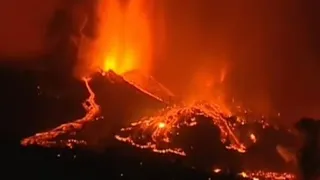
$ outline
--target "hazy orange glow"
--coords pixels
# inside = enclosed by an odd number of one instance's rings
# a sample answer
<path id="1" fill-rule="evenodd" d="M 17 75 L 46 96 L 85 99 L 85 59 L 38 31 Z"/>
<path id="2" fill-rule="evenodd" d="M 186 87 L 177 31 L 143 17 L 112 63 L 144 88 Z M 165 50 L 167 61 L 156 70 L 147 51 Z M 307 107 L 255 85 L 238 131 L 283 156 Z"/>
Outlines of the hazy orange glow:
<path id="1" fill-rule="evenodd" d="M 209 101 L 215 104 L 219 104 L 220 108 L 222 108 L 225 112 L 229 112 L 229 108 L 226 102 L 225 95 L 226 97 L 225 90 L 225 86 L 224 82 L 227 75 L 227 68 L 226 66 L 221 68 L 216 68 L 217 70 L 213 72 L 210 71 L 205 68 L 200 69 L 194 73 L 190 82 L 191 83 L 187 85 L 187 88 L 183 98 L 186 102 L 187 103 L 192 103 L 200 100 L 204 100 Z"/>
<path id="2" fill-rule="evenodd" d="M 97 54 L 94 55 L 95 61 L 97 61 L 99 67 L 105 71 L 112 70 L 119 74 L 122 74 L 131 70 L 138 69 L 144 72 L 149 70 L 151 51 L 151 37 L 149 20 L 147 14 L 147 5 L 145 0 L 131 0 L 125 3 L 124 2 L 112 0 L 101 1 L 99 9 L 99 35 L 96 44 Z"/>

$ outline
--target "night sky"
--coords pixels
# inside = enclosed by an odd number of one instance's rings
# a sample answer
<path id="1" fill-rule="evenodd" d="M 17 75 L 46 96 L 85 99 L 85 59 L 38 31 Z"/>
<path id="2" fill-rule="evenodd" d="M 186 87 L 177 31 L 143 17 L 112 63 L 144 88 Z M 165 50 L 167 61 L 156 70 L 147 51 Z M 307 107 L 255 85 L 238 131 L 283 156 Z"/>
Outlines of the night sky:
<path id="1" fill-rule="evenodd" d="M 181 92 L 194 73 L 204 68 L 213 74 L 226 64 L 229 70 L 226 81 L 228 92 L 249 105 L 266 112 L 275 111 L 281 112 L 283 116 L 294 121 L 299 117 L 304 115 L 316 117 L 320 117 L 320 70 L 320 6 L 320 2 L 308 0 L 250 0 L 240 1 L 232 0 L 228 1 L 208 0 L 157 0 L 155 14 L 165 18 L 165 32 L 155 29 L 157 36 L 165 39 L 160 52 L 156 53 L 153 64 L 154 75 L 161 81 L 176 92 Z M 49 20 L 58 6 L 57 0 L 2 0 L 0 4 L 0 21 L 1 25 L 0 32 L 0 56 L 18 56 L 22 57 L 33 56 L 39 56 L 47 52 L 45 36 L 46 28 Z M 154 24 L 161 23 L 158 18 Z"/>

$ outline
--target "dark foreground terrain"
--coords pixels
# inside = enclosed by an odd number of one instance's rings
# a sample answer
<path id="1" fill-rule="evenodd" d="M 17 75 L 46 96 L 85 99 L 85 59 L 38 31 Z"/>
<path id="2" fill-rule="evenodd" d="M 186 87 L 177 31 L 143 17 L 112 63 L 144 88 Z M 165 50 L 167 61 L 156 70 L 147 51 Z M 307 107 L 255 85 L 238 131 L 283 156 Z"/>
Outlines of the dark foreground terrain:
<path id="1" fill-rule="evenodd" d="M 183 179 L 238 179 L 231 174 L 213 174 L 187 167 L 177 158 L 162 157 L 153 153 L 143 152 L 128 147 L 124 148 L 111 148 L 105 149 L 103 152 L 95 153 L 82 150 L 43 149 L 39 148 L 18 148 L 6 147 L 6 150 L 11 152 L 3 153 L 6 165 L 3 169 L 3 174 L 9 177 L 39 178 L 43 179 L 48 178 L 73 179 L 77 178 L 96 179 L 104 178 L 109 179 Z"/>

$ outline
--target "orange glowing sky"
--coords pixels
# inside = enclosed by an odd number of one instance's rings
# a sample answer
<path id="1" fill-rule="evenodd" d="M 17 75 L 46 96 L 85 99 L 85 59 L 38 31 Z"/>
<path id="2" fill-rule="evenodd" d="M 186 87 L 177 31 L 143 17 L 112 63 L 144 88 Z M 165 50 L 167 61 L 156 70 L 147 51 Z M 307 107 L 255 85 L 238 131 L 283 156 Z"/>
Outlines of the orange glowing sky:
<path id="1" fill-rule="evenodd" d="M 146 73 L 149 69 L 150 56 L 152 52 L 150 27 L 145 0 L 132 0 L 122 4 L 121 1 L 107 0 L 100 3 L 99 10 L 99 19 L 98 38 L 96 42 L 97 54 L 95 54 L 95 61 L 97 61 L 99 67 L 106 71 L 108 70 L 112 70 L 119 74 L 122 74 L 131 70 L 138 69 Z"/>
<path id="2" fill-rule="evenodd" d="M 176 94 L 184 92 L 196 68 L 208 62 L 218 58 L 211 58 L 224 53 L 228 55 L 227 61 L 232 63 L 232 70 L 228 70 L 225 82 L 228 91 L 251 106 L 260 106 L 262 101 L 267 103 L 262 108 L 269 105 L 281 111 L 282 117 L 286 116 L 293 121 L 302 116 L 320 117 L 319 108 L 320 93 L 320 86 L 318 82 L 319 73 L 318 69 L 320 54 L 318 42 L 320 37 L 318 20 L 320 16 L 317 1 L 294 1 L 290 0 L 276 1 L 258 1 L 250 0 L 245 3 L 238 1 L 199 0 L 185 0 L 182 6 L 181 1 L 161 0 L 87 0 L 73 2 L 84 9 L 83 12 L 87 12 L 91 3 L 99 2 L 99 14 L 94 4 L 92 19 L 95 33 L 99 25 L 100 35 L 96 42 L 89 45 L 83 45 L 82 49 L 89 47 L 99 47 L 91 53 L 82 52 L 78 65 L 80 77 L 97 67 L 103 67 L 105 59 L 117 59 L 107 61 L 107 67 L 112 65 L 119 73 L 132 68 L 149 69 L 151 64 L 148 58 L 152 55 L 157 57 L 152 59 L 152 75 Z M 20 57 L 16 60 L 23 60 L 27 57 L 36 57 L 45 55 L 56 45 L 51 43 L 52 37 L 47 37 L 46 32 L 56 10 L 61 8 L 57 0 L 49 0 L 45 1 L 37 0 L 11 0 L 9 1 L 0 1 L 0 21 L 2 25 L 0 31 L 0 60 L 7 61 L 7 57 Z M 156 41 L 160 41 L 163 36 L 161 27 L 155 26 L 161 15 L 165 24 L 165 41 L 160 52 Z M 152 13 L 157 14 L 158 19 L 153 17 L 147 4 L 151 2 L 155 4 Z M 118 32 L 121 27 L 131 28 L 129 32 Z M 119 57 L 120 51 L 130 55 Z M 212 63 L 214 68 L 210 71 L 216 72 L 216 64 Z M 131 63 L 125 63 L 129 58 Z M 119 37 L 126 37 L 119 41 Z M 135 44 L 134 48 L 127 48 Z M 153 30 L 152 35 L 149 28 Z M 135 38 L 140 41 L 135 42 Z"/>

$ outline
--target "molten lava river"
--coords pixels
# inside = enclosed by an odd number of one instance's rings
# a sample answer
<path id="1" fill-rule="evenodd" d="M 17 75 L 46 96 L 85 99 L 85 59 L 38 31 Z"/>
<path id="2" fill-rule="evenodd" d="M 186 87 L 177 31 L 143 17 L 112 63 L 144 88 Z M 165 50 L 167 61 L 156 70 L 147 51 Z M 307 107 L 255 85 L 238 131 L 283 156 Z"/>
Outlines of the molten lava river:
<path id="1" fill-rule="evenodd" d="M 183 147 L 177 147 L 173 140 L 183 128 L 191 128 L 197 126 L 201 120 L 196 116 L 201 116 L 211 120 L 212 126 L 216 126 L 220 131 L 220 140 L 227 151 L 233 151 L 240 154 L 246 154 L 249 145 L 259 141 L 259 136 L 250 132 L 249 139 L 251 140 L 246 142 L 238 135 L 237 130 L 249 122 L 246 116 L 238 115 L 248 113 L 239 107 L 234 110 L 230 110 L 218 103 L 210 101 L 196 101 L 192 103 L 185 103 L 179 100 L 173 101 L 169 101 L 166 97 L 170 96 L 171 100 L 176 97 L 169 90 L 159 83 L 152 79 L 154 86 L 160 88 L 152 88 L 145 82 L 151 80 L 133 78 L 131 71 L 138 69 L 144 73 L 148 73 L 149 67 L 149 56 L 151 52 L 151 36 L 148 22 L 148 18 L 142 10 L 145 2 L 144 0 L 133 0 L 125 7 L 118 1 L 108 0 L 110 1 L 104 1 L 100 7 L 101 19 L 100 36 L 96 42 L 98 48 L 94 51 L 96 55 L 95 59 L 102 60 L 95 62 L 97 66 L 103 69 L 102 73 L 106 79 L 111 70 L 121 77 L 135 88 L 161 102 L 165 103 L 167 107 L 159 111 L 153 115 L 144 117 L 130 124 L 130 126 L 122 128 L 115 137 L 116 140 L 123 142 L 142 149 L 148 149 L 156 153 L 169 153 L 184 156 L 189 156 Z M 87 141 L 74 138 L 66 140 L 56 140 L 61 136 L 68 134 L 77 134 L 88 122 L 105 120 L 101 116 L 101 108 L 96 102 L 96 98 L 95 93 L 90 86 L 91 77 L 82 78 L 90 95 L 83 105 L 88 113 L 82 118 L 69 123 L 63 124 L 49 131 L 36 134 L 21 141 L 23 146 L 34 145 L 49 147 L 55 146 L 58 144 L 71 148 L 77 145 L 86 145 Z M 294 179 L 294 175 L 287 173 L 280 173 L 264 171 L 247 171 L 239 173 L 239 176 L 255 179 Z M 264 120 L 254 121 L 263 128 L 271 126 Z M 212 173 L 219 173 L 224 170 L 218 168 L 214 168 Z M 201 140 L 208 144 L 208 140 L 202 139 Z"/>
<path id="2" fill-rule="evenodd" d="M 212 125 L 218 127 L 220 131 L 220 139 L 227 150 L 237 152 L 241 154 L 247 154 L 247 145 L 239 139 L 236 134 L 237 129 L 246 124 L 246 119 L 241 116 L 234 118 L 232 113 L 212 102 L 199 101 L 189 104 L 185 104 L 181 102 L 178 104 L 169 104 L 166 108 L 161 110 L 153 116 L 145 117 L 133 123 L 128 127 L 122 128 L 115 138 L 120 141 L 142 149 L 149 149 L 156 153 L 171 153 L 182 156 L 189 156 L 183 148 L 177 147 L 172 143 L 172 139 L 179 135 L 179 131 L 185 127 L 194 127 L 201 123 L 196 117 L 198 115 L 207 117 L 212 120 Z M 89 86 L 90 78 L 84 78 L 83 80 L 87 88 L 90 95 L 87 100 L 82 104 L 88 113 L 82 118 L 70 123 L 63 124 L 49 131 L 35 134 L 36 135 L 23 139 L 21 142 L 23 146 L 34 145 L 49 147 L 54 147 L 58 145 L 64 147 L 72 148 L 76 145 L 86 145 L 86 141 L 74 139 L 62 140 L 58 140 L 59 137 L 68 134 L 77 134 L 88 123 L 104 119 L 99 117 L 100 111 L 100 107 L 95 101 L 95 94 Z M 256 171 L 252 172 L 248 171 L 239 173 L 239 176 L 255 179 L 294 179 L 294 175 L 287 173 L 281 173 L 262 171 Z M 269 127 L 271 125 L 261 120 L 256 122 L 263 128 Z M 254 134 L 250 134 L 251 143 L 255 143 L 260 140 Z M 214 168 L 212 173 L 220 173 L 223 169 Z M 156 94 L 151 96 L 161 100 Z M 141 89 L 140 85 L 135 87 Z M 142 91 L 147 93 L 147 90 Z M 109 77 L 105 75 L 106 79 Z M 203 141 L 209 142 L 202 139 Z"/>

